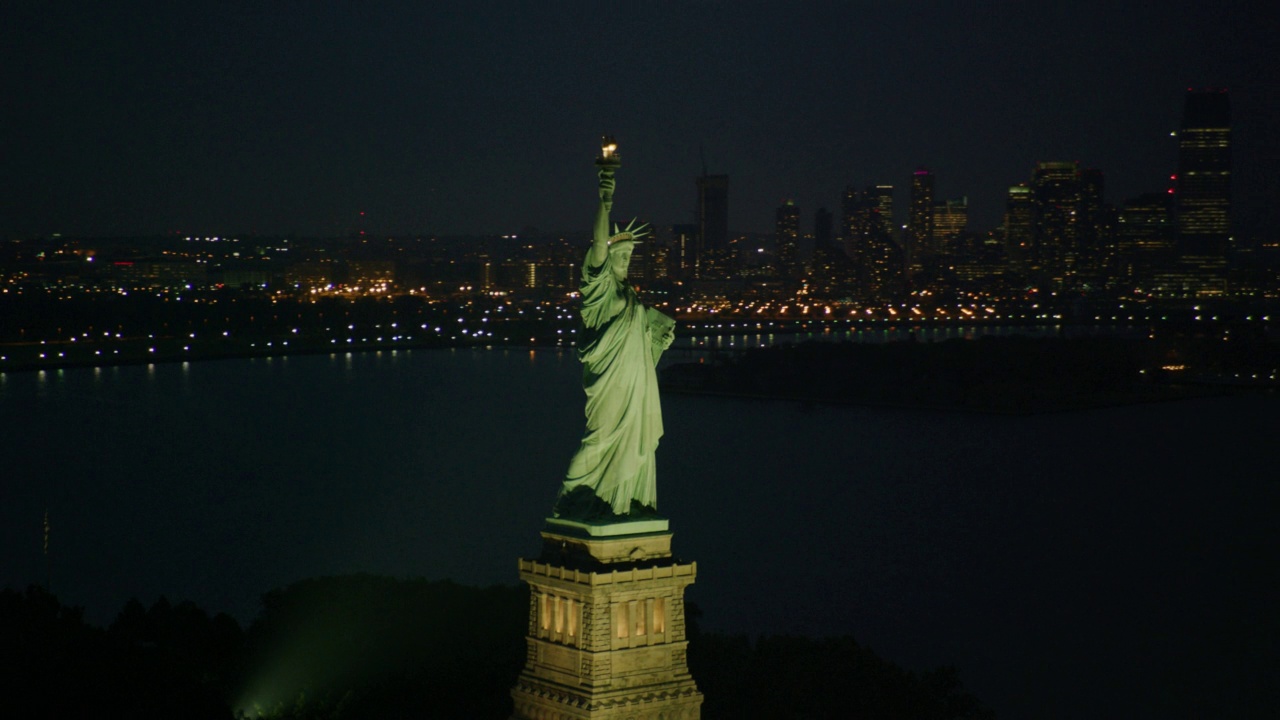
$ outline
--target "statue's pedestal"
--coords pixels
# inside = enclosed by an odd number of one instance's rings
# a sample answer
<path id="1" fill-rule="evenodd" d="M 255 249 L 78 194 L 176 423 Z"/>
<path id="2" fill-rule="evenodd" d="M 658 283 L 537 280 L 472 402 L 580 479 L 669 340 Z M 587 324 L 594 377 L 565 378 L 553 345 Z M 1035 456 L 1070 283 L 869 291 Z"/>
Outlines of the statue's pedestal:
<path id="1" fill-rule="evenodd" d="M 514 720 L 598 720 L 627 718 L 637 720 L 698 720 L 702 697 L 688 671 L 683 592 L 695 579 L 696 563 L 683 563 L 673 557 L 667 521 L 656 519 L 597 525 L 549 519 L 543 536 L 543 550 L 538 560 L 519 559 L 519 574 L 531 589 L 527 662 L 513 691 Z"/>

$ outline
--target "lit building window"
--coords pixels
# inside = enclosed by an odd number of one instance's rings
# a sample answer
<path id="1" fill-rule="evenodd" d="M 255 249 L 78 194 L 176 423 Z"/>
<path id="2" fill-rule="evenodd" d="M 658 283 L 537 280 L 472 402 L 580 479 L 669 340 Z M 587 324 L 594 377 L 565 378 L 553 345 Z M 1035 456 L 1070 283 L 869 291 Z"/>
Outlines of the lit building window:
<path id="1" fill-rule="evenodd" d="M 618 603 L 616 607 L 615 623 L 617 636 L 619 638 L 626 638 L 630 636 L 630 621 L 629 617 L 630 613 L 630 607 L 628 603 Z"/>

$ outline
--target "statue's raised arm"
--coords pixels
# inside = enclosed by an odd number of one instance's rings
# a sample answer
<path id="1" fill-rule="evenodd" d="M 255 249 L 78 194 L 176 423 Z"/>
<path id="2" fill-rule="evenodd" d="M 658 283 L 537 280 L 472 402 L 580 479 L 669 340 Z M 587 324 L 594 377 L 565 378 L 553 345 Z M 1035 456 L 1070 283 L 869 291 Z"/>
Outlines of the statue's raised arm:
<path id="1" fill-rule="evenodd" d="M 617 164 L 600 164 L 598 171 L 599 184 L 598 189 L 600 201 L 594 227 L 592 247 L 588 255 L 588 261 L 594 266 L 598 266 L 607 261 L 609 237 L 609 218 L 612 207 L 614 190 L 616 186 L 615 173 L 617 168 Z"/>
<path id="2" fill-rule="evenodd" d="M 621 158 L 617 151 L 617 142 L 610 136 L 603 136 L 601 144 L 601 154 L 596 160 L 598 183 L 599 206 L 594 227 L 592 247 L 588 254 L 588 262 L 593 266 L 598 266 L 606 262 L 611 237 L 609 231 L 609 217 L 613 204 L 613 198 L 616 186 L 616 171 L 620 168 Z"/>

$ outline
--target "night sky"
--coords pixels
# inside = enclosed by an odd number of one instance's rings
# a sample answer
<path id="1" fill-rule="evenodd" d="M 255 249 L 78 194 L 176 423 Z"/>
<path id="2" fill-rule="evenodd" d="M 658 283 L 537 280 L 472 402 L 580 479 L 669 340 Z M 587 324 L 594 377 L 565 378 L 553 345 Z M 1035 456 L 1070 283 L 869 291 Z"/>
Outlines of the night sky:
<path id="1" fill-rule="evenodd" d="M 1187 87 L 1227 87 L 1233 95 L 1236 229 L 1250 235 L 1276 225 L 1280 169 L 1280 62 L 1263 3 L 1061 3 L 847 2 L 843 3 L 659 2 L 628 4 L 561 2 L 416 2 L 27 3 L 6 7 L 0 25 L 0 238 L 45 234 L 343 234 L 358 229 L 391 234 L 510 233 L 531 226 L 550 232 L 585 231 L 594 210 L 593 160 L 602 131 L 617 135 L 624 160 L 615 212 L 663 223 L 691 221 L 702 153 L 711 172 L 730 174 L 731 229 L 768 232 L 780 200 L 795 198 L 807 233 L 816 206 L 835 208 L 845 185 L 895 184 L 899 214 L 906 203 L 906 179 L 919 164 L 937 172 L 937 199 L 969 196 L 973 229 L 997 225 L 1008 186 L 1027 179 L 1037 160 L 1073 160 L 1104 170 L 1110 202 L 1165 188 L 1176 161 L 1176 131 Z"/>

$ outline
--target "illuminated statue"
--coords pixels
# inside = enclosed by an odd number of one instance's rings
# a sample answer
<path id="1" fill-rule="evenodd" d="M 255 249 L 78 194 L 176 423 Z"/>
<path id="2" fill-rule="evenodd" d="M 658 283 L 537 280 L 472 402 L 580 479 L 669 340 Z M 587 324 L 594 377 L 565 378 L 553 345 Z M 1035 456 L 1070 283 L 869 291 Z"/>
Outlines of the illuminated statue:
<path id="1" fill-rule="evenodd" d="M 600 204 L 596 219 L 593 242 L 582 267 L 580 325 L 576 348 L 583 367 L 583 383 L 586 394 L 586 434 L 568 469 L 554 510 L 557 517 L 576 520 L 608 520 L 612 516 L 651 515 L 657 506 L 655 452 L 663 430 L 655 364 L 674 338 L 674 320 L 641 304 L 633 287 L 627 283 L 629 263 L 636 241 L 648 234 L 643 225 L 609 233 L 609 219 L 615 186 L 614 175 L 620 164 L 613 141 L 606 137 L 602 157 L 597 160 Z"/>

